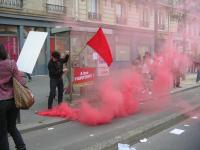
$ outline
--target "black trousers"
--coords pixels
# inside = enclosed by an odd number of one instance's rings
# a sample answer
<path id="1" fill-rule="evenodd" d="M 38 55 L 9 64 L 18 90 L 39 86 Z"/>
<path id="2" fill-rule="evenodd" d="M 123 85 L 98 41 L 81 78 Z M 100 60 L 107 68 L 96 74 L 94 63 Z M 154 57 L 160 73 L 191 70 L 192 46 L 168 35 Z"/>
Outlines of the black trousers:
<path id="1" fill-rule="evenodd" d="M 0 100 L 0 150 L 9 150 L 8 133 L 10 133 L 10 134 L 13 139 L 17 149 L 22 150 L 26 150 L 24 142 L 20 133 L 16 127 L 16 121 L 19 110 L 15 107 L 14 99 L 10 99 L 8 100 Z"/>
<path id="2" fill-rule="evenodd" d="M 48 101 L 48 109 L 51 109 L 52 108 L 53 100 L 56 94 L 56 87 L 58 90 L 58 104 L 60 104 L 63 100 L 63 92 L 64 90 L 63 79 L 50 79 L 50 91 Z"/>
<path id="3" fill-rule="evenodd" d="M 200 69 L 198 69 L 197 72 L 196 82 L 199 82 L 200 80 Z"/>
<path id="4" fill-rule="evenodd" d="M 30 74 L 28 73 L 26 73 L 26 74 L 28 78 L 28 80 L 32 80 L 32 78 Z"/>

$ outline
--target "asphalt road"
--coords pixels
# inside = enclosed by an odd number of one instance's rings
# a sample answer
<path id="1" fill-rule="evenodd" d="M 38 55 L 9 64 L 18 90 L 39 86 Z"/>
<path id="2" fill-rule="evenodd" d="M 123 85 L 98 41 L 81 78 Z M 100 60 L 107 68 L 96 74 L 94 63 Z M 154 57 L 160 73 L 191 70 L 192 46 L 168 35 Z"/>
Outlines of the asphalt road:
<path id="1" fill-rule="evenodd" d="M 200 150 L 200 115 L 197 115 L 197 114 L 193 116 L 198 116 L 198 119 L 195 119 L 191 118 L 188 120 L 170 128 L 160 133 L 149 138 L 148 137 L 146 142 L 144 142 L 145 140 L 143 139 L 143 143 L 139 143 L 131 146 L 137 150 Z M 175 132 L 176 134 L 174 134 L 170 133 L 171 131 L 175 131 L 174 129 L 178 129 L 176 131 L 181 131 L 182 129 L 183 133 L 181 134 L 177 134 L 178 133 L 179 132 Z"/>
<path id="2" fill-rule="evenodd" d="M 143 111 L 145 108 L 144 104 L 142 104 L 143 110 L 132 116 L 124 118 L 115 119 L 112 123 L 95 127 L 87 126 L 78 123 L 73 121 L 55 126 L 52 126 L 52 128 L 46 128 L 39 130 L 37 130 L 23 134 L 24 139 L 27 146 L 27 150 L 80 150 L 87 147 L 95 144 L 96 143 L 107 141 L 111 138 L 116 137 L 122 134 L 127 133 L 132 130 L 137 130 L 137 128 L 146 125 L 150 124 L 152 122 L 165 117 L 182 110 L 182 108 L 187 107 L 191 107 L 199 103 L 200 95 L 199 96 L 200 87 L 192 90 L 187 91 L 172 96 L 172 100 L 169 106 L 166 106 L 166 108 L 159 112 L 153 113 L 147 113 Z M 14 150 L 14 144 L 10 138 L 10 145 Z M 176 100 L 176 105 L 175 103 Z"/>

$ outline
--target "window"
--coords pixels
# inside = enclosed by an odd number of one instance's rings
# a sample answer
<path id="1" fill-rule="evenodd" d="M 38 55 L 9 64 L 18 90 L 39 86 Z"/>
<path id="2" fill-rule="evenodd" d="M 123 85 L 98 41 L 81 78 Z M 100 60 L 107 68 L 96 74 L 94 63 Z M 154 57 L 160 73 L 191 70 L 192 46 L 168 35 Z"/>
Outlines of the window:
<path id="1" fill-rule="evenodd" d="M 22 8 L 23 6 L 23 0 L 0 0 L 0 6 L 7 7 L 18 8 Z"/>
<path id="2" fill-rule="evenodd" d="M 124 5 L 120 3 L 116 3 L 115 14 L 116 12 L 116 23 L 121 24 L 126 24 L 126 18 L 125 15 L 126 17 L 125 12 L 125 6 Z"/>
<path id="3" fill-rule="evenodd" d="M 140 17 L 140 26 L 143 27 L 149 27 L 150 17 L 150 13 L 149 15 L 150 11 L 148 7 L 143 7 L 141 8 Z"/>
<path id="4" fill-rule="evenodd" d="M 65 8 L 64 4 L 64 0 L 47 0 L 47 12 L 56 13 L 64 13 L 66 11 Z"/>
<path id="5" fill-rule="evenodd" d="M 95 13 L 99 12 L 97 10 L 97 0 L 91 0 L 91 12 Z"/>
<path id="6" fill-rule="evenodd" d="M 99 9 L 98 11 L 98 0 L 88 0 L 88 12 L 94 13 L 98 13 Z"/>
<path id="7" fill-rule="evenodd" d="M 99 1 L 97 0 L 88 0 L 88 18 L 90 19 L 97 20 L 101 20 L 101 16 L 99 12 Z"/>
<path id="8" fill-rule="evenodd" d="M 164 30 L 165 28 L 165 15 L 163 11 L 161 10 L 159 10 L 158 13 L 158 27 L 160 30 Z"/>
<path id="9" fill-rule="evenodd" d="M 60 6 L 64 6 L 64 0 L 47 0 L 47 4 L 58 5 Z"/>
<path id="10" fill-rule="evenodd" d="M 118 3 L 116 5 L 116 16 L 118 17 L 122 17 L 122 5 Z"/>

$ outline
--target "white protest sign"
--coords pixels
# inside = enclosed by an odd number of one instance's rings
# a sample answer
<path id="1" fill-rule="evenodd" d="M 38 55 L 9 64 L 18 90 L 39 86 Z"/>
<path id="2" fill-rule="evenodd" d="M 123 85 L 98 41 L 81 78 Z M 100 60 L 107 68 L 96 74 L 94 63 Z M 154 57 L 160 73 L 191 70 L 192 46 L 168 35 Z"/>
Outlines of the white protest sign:
<path id="1" fill-rule="evenodd" d="M 25 42 L 18 59 L 17 62 L 18 69 L 23 72 L 29 73 L 31 74 L 33 70 L 40 53 L 40 52 L 42 48 L 48 33 L 46 32 L 40 32 L 30 31 Z"/>

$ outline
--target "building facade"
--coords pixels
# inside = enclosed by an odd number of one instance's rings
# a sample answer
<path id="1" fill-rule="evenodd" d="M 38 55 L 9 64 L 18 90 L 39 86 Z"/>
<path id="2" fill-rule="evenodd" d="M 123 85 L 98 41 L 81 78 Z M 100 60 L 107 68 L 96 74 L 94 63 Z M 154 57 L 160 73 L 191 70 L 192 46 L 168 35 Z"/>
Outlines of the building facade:
<path id="1" fill-rule="evenodd" d="M 38 60 L 33 74 L 47 74 L 47 63 L 50 57 L 50 34 L 51 28 L 55 28 L 55 22 L 62 20 L 65 16 L 65 8 L 63 4 L 61 5 L 51 4 L 51 1 L 38 0 L 34 3 L 30 0 L 0 0 L 0 42 L 4 44 L 8 51 L 10 55 L 10 57 L 16 60 L 22 48 L 24 41 L 25 41 L 29 31 L 44 31 L 49 33 L 46 41 Z"/>
<path id="2" fill-rule="evenodd" d="M 5 44 L 12 58 L 17 59 L 25 39 L 29 31 L 45 31 L 49 33 L 44 47 L 41 53 L 33 73 L 34 74 L 38 75 L 47 73 L 47 63 L 50 57 L 50 52 L 55 49 L 62 52 L 69 49 L 71 50 L 72 58 L 71 56 L 72 67 L 96 67 L 98 63 L 93 50 L 88 47 L 85 47 L 86 42 L 91 38 L 100 26 L 102 27 L 107 37 L 113 54 L 114 62 L 111 68 L 123 68 L 130 65 L 133 60 L 139 57 L 142 58 L 147 51 L 153 55 L 155 47 L 155 39 L 156 39 L 157 49 L 161 50 L 166 40 L 171 36 L 173 36 L 174 43 L 180 51 L 189 51 L 193 50 L 198 51 L 199 47 L 198 42 L 200 35 L 199 19 L 197 15 L 187 15 L 190 21 L 187 22 L 181 21 L 179 17 L 186 13 L 182 10 L 177 8 L 169 1 L 163 0 L 157 1 L 156 5 L 149 0 L 131 0 L 39 0 L 35 1 L 27 0 L 0 0 L 0 41 Z M 155 28 L 155 13 L 157 17 L 157 24 Z M 156 37 L 155 36 L 155 30 L 156 28 Z"/>

